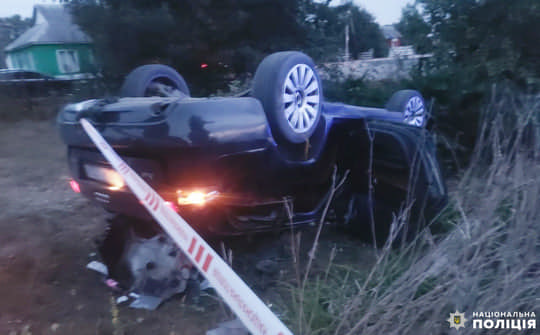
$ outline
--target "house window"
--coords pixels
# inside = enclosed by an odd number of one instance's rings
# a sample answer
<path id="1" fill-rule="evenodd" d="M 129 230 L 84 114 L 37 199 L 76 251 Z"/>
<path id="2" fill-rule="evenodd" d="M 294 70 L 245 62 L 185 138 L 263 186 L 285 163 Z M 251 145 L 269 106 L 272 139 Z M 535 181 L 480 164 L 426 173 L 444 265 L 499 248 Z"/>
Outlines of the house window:
<path id="1" fill-rule="evenodd" d="M 29 52 L 21 52 L 23 53 L 18 53 L 10 55 L 8 57 L 7 61 L 8 67 L 18 69 L 31 70 L 35 70 L 35 65 L 33 57 Z"/>
<path id="2" fill-rule="evenodd" d="M 62 73 L 75 73 L 80 72 L 79 58 L 76 50 L 68 49 L 64 49 L 62 50 L 57 50 L 56 53 L 57 60 L 59 71 Z"/>

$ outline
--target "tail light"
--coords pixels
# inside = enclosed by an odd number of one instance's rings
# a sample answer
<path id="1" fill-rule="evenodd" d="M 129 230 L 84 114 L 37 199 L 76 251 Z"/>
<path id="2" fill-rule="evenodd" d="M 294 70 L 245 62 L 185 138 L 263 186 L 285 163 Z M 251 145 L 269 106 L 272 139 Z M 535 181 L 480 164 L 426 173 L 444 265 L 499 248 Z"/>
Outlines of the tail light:
<path id="1" fill-rule="evenodd" d="M 190 205 L 203 206 L 208 202 L 215 199 L 219 194 L 219 192 L 215 190 L 192 190 L 188 191 L 182 190 L 177 190 L 177 203 L 180 205 Z"/>
<path id="2" fill-rule="evenodd" d="M 71 189 L 76 193 L 80 193 L 81 191 L 79 183 L 73 179 L 72 178 L 69 182 Z"/>

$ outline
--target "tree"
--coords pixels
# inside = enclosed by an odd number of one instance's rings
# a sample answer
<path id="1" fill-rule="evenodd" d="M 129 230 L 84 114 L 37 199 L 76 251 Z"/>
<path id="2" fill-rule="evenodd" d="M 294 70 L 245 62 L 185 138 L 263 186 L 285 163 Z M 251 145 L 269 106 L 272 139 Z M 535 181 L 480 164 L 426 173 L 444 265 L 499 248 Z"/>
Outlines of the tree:
<path id="1" fill-rule="evenodd" d="M 422 18 L 429 26 L 433 57 L 424 63 L 425 67 L 414 76 L 414 85 L 429 98 L 434 97 L 437 103 L 435 108 L 443 112 L 435 114 L 435 122 L 449 134 L 461 133 L 459 143 L 464 147 L 472 148 L 476 140 L 480 112 L 489 94 L 493 84 L 502 84 L 523 90 L 540 89 L 540 2 L 536 0 L 417 0 L 421 14 L 412 8 L 406 8 L 402 20 L 406 37 L 412 38 L 417 48 L 422 45 L 422 39 L 414 39 L 415 33 L 424 29 L 419 19 Z"/>
<path id="2" fill-rule="evenodd" d="M 182 0 L 106 0 L 98 1 L 81 0 L 71 2 L 76 21 L 94 40 L 97 52 L 101 59 L 104 73 L 115 76 L 124 74 L 136 66 L 146 63 L 156 62 L 168 64 L 178 69 L 187 79 L 196 92 L 204 94 L 219 88 L 223 88 L 221 78 L 230 74 L 252 72 L 264 54 L 279 50 L 298 48 L 305 45 L 303 28 L 298 22 L 298 1 L 280 0 L 208 0 L 204 1 Z"/>
<path id="3" fill-rule="evenodd" d="M 19 15 L 13 15 L 15 16 L 4 18 L 0 18 L 0 67 L 6 67 L 5 61 L 5 57 L 4 48 L 31 27 L 32 22 L 33 21 L 29 18 L 22 19 Z"/>
<path id="4" fill-rule="evenodd" d="M 307 51 L 311 54 L 323 59 L 335 59 L 338 54 L 344 55 L 345 32 L 346 26 L 349 25 L 350 37 L 350 51 L 353 58 L 358 58 L 359 53 L 374 49 L 374 57 L 383 57 L 387 55 L 388 49 L 383 35 L 378 25 L 371 14 L 350 2 L 340 6 L 333 7 L 329 6 L 329 0 L 324 3 L 309 1 L 304 2 L 304 19 L 308 42 Z"/>
<path id="5" fill-rule="evenodd" d="M 370 14 L 350 3 L 343 6 L 331 7 L 328 1 L 324 3 L 312 0 L 103 0 L 71 0 L 71 7 L 76 21 L 92 38 L 105 76 L 119 78 L 138 65 L 156 62 L 167 64 L 177 68 L 187 80 L 196 94 L 205 94 L 224 88 L 225 79 L 245 73 L 253 73 L 263 56 L 272 52 L 292 49 L 305 51 L 318 60 L 334 59 L 343 53 L 345 25 L 351 25 L 351 52 L 355 58 L 362 51 L 373 49 L 376 56 L 383 56 L 387 53 L 384 37 Z"/>
<path id="6" fill-rule="evenodd" d="M 373 49 L 375 57 L 385 57 L 388 52 L 386 41 L 378 24 L 374 20 L 373 16 L 366 11 L 356 6 L 350 4 L 345 6 L 347 11 L 345 16 L 348 16 L 349 23 L 351 30 L 351 41 L 350 50 L 354 59 L 358 58 L 360 52 L 364 52 Z"/>
<path id="7" fill-rule="evenodd" d="M 425 54 L 432 52 L 433 48 L 431 37 L 431 27 L 424 19 L 422 15 L 418 10 L 416 5 L 408 4 L 402 11 L 402 15 L 400 21 L 397 25 L 397 29 L 402 35 L 403 43 L 407 45 L 413 45 L 416 53 Z"/>
<path id="8" fill-rule="evenodd" d="M 509 2 L 504 0 L 418 0 L 424 9 L 425 16 L 432 29 L 436 55 L 441 64 L 455 64 L 468 69 L 476 80 L 487 81 L 506 79 L 524 83 L 531 79 L 540 77 L 540 67 L 538 59 L 540 59 L 540 3 L 536 0 L 517 0 Z"/>

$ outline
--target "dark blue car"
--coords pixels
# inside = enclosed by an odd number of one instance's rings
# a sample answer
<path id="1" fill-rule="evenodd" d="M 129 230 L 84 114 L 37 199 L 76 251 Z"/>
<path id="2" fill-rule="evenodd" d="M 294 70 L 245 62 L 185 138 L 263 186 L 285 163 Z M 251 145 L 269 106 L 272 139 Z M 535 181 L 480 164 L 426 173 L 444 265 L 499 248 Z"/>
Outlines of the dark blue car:
<path id="1" fill-rule="evenodd" d="M 92 100 L 66 106 L 59 114 L 58 122 L 61 135 L 68 148 L 68 157 L 74 189 L 99 203 L 109 211 L 143 225 L 152 225 L 151 218 L 85 134 L 78 122 L 81 117 L 88 118 L 125 161 L 203 235 L 247 233 L 282 229 L 291 225 L 309 224 L 318 221 L 329 198 L 333 177 L 339 179 L 346 176 L 344 185 L 336 191 L 327 219 L 360 231 L 368 231 L 373 218 L 378 233 L 387 233 L 394 215 L 404 208 L 410 218 L 408 230 L 413 231 L 442 208 L 448 197 L 437 159 L 432 137 L 426 129 L 426 109 L 422 96 L 414 90 L 397 91 L 391 98 L 385 108 L 367 108 L 325 101 L 321 81 L 312 60 L 302 52 L 276 52 L 265 58 L 257 69 L 250 92 L 238 97 L 192 98 L 184 79 L 172 68 L 162 65 L 147 65 L 137 68 L 126 77 L 119 98 Z M 292 218 L 284 207 L 285 202 L 293 205 Z"/>

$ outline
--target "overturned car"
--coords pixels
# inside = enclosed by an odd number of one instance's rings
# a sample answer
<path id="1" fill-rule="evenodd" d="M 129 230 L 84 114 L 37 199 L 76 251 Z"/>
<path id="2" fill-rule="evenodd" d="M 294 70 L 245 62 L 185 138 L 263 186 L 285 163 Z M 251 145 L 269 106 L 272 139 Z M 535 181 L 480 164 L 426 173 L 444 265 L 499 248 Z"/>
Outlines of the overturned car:
<path id="1" fill-rule="evenodd" d="M 57 119 L 62 139 L 67 146 L 73 188 L 117 215 L 110 230 L 126 230 L 125 239 L 115 237 L 115 257 L 107 264 L 113 273 L 122 271 L 115 264 L 124 263 L 122 269 L 133 275 L 136 270 L 132 260 L 126 260 L 126 254 L 133 254 L 133 236 L 150 240 L 159 233 L 150 216 L 85 134 L 78 121 L 83 117 L 90 120 L 122 158 L 203 236 L 235 235 L 275 230 L 319 222 L 326 204 L 331 200 L 330 220 L 358 231 L 370 231 L 372 221 L 379 235 L 387 234 L 394 214 L 406 207 L 410 221 L 403 234 L 408 235 L 443 207 L 447 197 L 432 138 L 425 128 L 427 113 L 422 96 L 414 90 L 397 91 L 383 108 L 367 108 L 325 101 L 321 81 L 312 60 L 302 52 L 276 52 L 265 58 L 256 70 L 251 91 L 235 97 L 192 98 L 183 78 L 172 68 L 162 65 L 145 65 L 134 70 L 125 78 L 119 98 L 90 100 L 66 106 L 59 114 Z M 335 177 L 347 177 L 342 187 L 329 199 Z M 292 213 L 286 210 L 285 203 L 292 204 Z M 152 257 L 159 258 L 162 254 L 154 253 Z"/>

